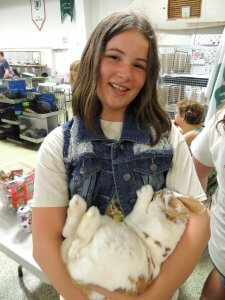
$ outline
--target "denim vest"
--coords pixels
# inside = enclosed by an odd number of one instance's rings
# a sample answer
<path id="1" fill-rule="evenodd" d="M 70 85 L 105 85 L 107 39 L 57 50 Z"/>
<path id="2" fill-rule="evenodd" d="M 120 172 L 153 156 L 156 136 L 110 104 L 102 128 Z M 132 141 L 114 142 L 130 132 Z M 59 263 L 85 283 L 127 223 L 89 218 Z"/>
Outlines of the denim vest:
<path id="1" fill-rule="evenodd" d="M 63 152 L 63 156 L 68 178 L 70 200 L 74 194 L 78 194 L 85 199 L 88 207 L 93 205 L 97 206 L 101 214 L 105 214 L 107 208 L 115 195 L 118 197 L 121 210 L 125 216 L 131 211 L 135 203 L 137 197 L 136 192 L 140 187 L 146 184 L 151 184 L 154 190 L 158 190 L 165 187 L 166 175 L 172 163 L 173 149 L 166 136 L 155 146 L 150 146 L 150 137 L 148 133 L 140 130 L 133 115 L 126 113 L 120 140 L 118 141 L 107 139 L 103 133 L 99 119 L 97 119 L 96 130 L 94 135 L 89 134 L 86 129 L 83 121 L 75 117 L 63 125 L 63 135 L 64 141 Z"/>

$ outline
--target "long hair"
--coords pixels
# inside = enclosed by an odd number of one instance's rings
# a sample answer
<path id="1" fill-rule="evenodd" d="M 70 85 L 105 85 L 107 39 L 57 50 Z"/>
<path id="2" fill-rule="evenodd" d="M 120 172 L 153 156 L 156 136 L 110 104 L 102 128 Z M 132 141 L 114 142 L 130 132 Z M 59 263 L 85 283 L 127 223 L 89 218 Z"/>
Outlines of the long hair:
<path id="1" fill-rule="evenodd" d="M 125 31 L 134 29 L 143 34 L 149 43 L 149 47 L 147 71 L 145 84 L 135 99 L 130 103 L 129 108 L 135 114 L 137 122 L 150 132 L 150 128 L 153 127 L 156 133 L 151 138 L 152 145 L 157 144 L 161 137 L 169 132 L 171 128 L 171 122 L 168 115 L 161 107 L 158 101 L 157 90 L 157 80 L 159 73 L 160 66 L 157 47 L 156 37 L 152 27 L 147 19 L 134 13 L 114 13 L 102 20 L 98 25 L 91 35 L 84 49 L 81 59 L 77 79 L 73 87 L 72 106 L 74 114 L 84 120 L 86 128 L 89 132 L 93 132 L 96 117 L 100 116 L 102 110 L 102 106 L 97 96 L 96 90 L 99 77 L 99 73 L 100 63 L 104 53 L 107 43 L 115 36 Z"/>

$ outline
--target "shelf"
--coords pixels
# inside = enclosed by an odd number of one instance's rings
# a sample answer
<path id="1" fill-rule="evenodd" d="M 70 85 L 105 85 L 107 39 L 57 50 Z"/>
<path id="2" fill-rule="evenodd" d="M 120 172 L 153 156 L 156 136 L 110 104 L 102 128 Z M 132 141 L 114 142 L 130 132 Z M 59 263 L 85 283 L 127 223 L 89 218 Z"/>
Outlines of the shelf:
<path id="1" fill-rule="evenodd" d="M 185 50 L 185 49 L 188 50 L 197 50 L 201 49 L 205 50 L 214 48 L 218 48 L 218 45 L 214 45 L 212 44 L 208 45 L 192 44 L 181 45 L 175 44 L 177 45 L 173 44 L 165 44 L 163 45 L 159 45 L 158 48 L 173 48 L 177 50 L 177 48 Z"/>
<path id="2" fill-rule="evenodd" d="M 15 121 L 1 118 L 3 119 L 1 119 L 2 122 L 14 125 L 19 125 L 19 121 Z"/>
<path id="3" fill-rule="evenodd" d="M 6 137 L 6 140 L 14 143 L 21 144 L 22 144 L 22 141 L 8 137 Z"/>
<path id="4" fill-rule="evenodd" d="M 45 137 L 37 139 L 32 138 L 27 136 L 21 135 L 20 134 L 20 138 L 27 141 L 38 144 L 44 142 L 42 141 L 46 138 Z"/>
<path id="5" fill-rule="evenodd" d="M 8 99 L 8 98 L 6 99 L 0 98 L 0 102 L 2 103 L 13 104 L 17 104 L 25 101 L 29 101 L 31 99 L 26 98 L 16 99 Z"/>
<path id="6" fill-rule="evenodd" d="M 209 77 L 208 76 L 200 75 L 201 76 L 192 75 L 188 74 L 188 76 L 184 74 L 176 75 L 173 74 L 169 75 L 161 75 L 161 77 L 165 83 L 178 84 L 184 85 L 197 86 L 206 87 L 208 82 Z"/>
<path id="7" fill-rule="evenodd" d="M 54 116 L 61 114 L 67 113 L 66 112 L 66 110 L 59 110 L 57 111 L 52 112 L 43 114 L 34 113 L 31 113 L 23 111 L 22 114 L 22 115 L 30 117 L 43 119 L 46 118 Z"/>
<path id="8" fill-rule="evenodd" d="M 23 67 L 27 67 L 38 68 L 43 69 L 41 68 L 46 68 L 46 65 L 31 64 L 13 64 L 9 63 L 10 66 Z"/>

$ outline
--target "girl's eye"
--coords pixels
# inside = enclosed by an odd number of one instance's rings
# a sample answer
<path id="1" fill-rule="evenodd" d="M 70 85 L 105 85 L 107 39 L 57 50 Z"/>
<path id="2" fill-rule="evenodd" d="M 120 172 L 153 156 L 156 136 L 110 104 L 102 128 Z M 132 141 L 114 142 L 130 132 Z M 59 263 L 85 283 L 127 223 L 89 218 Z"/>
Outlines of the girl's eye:
<path id="1" fill-rule="evenodd" d="M 119 60 L 119 57 L 115 55 L 108 55 L 108 59 L 109 58 L 113 60 Z"/>
<path id="2" fill-rule="evenodd" d="M 144 65 L 138 64 L 133 65 L 137 68 L 144 70 L 146 70 L 146 67 Z"/>

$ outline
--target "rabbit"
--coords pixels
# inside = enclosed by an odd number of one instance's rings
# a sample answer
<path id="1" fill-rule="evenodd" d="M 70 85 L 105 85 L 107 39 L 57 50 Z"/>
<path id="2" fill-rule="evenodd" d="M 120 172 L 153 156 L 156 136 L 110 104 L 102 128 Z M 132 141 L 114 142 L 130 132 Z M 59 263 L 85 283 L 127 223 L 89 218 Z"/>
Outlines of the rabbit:
<path id="1" fill-rule="evenodd" d="M 62 258 L 66 265 L 69 273 L 77 286 L 92 300 L 104 300 L 104 296 L 88 288 L 89 284 L 97 285 L 105 288 L 111 291 L 122 290 L 129 294 L 140 294 L 144 292 L 159 273 L 161 265 L 174 250 L 178 242 L 182 236 L 186 227 L 189 217 L 190 212 L 195 213 L 202 213 L 205 209 L 204 205 L 195 199 L 177 193 L 166 188 L 155 193 L 150 185 L 146 185 L 137 191 L 137 200 L 130 214 L 126 216 L 122 222 L 117 222 L 106 215 L 100 215 L 99 210 L 93 206 L 86 211 L 86 202 L 78 195 L 74 195 L 69 204 L 66 222 L 62 232 L 64 239 L 61 249 Z M 174 295 L 172 299 L 176 299 L 178 295 Z"/>

